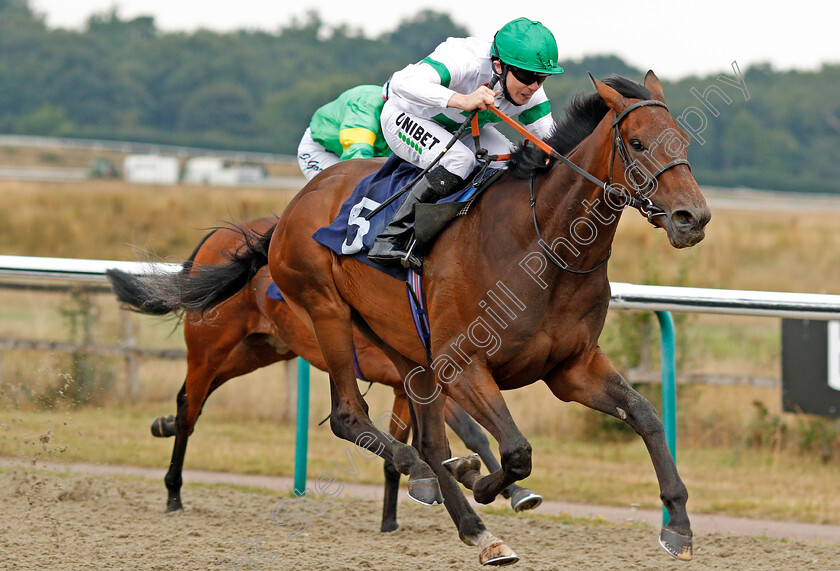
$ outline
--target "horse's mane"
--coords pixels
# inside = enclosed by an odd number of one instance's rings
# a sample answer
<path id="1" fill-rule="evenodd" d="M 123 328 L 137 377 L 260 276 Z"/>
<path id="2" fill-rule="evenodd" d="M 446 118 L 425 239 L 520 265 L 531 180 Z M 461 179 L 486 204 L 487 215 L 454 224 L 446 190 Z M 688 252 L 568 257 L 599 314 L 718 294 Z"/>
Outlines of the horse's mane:
<path id="1" fill-rule="evenodd" d="M 561 155 L 565 155 L 591 134 L 610 109 L 597 92 L 589 94 L 577 93 L 564 107 L 564 117 L 557 124 L 554 130 L 546 142 Z M 532 173 L 547 170 L 557 159 L 550 158 L 549 165 L 545 164 L 546 154 L 534 146 L 521 144 L 513 152 L 508 163 L 508 170 L 517 177 L 528 178 Z M 604 83 L 619 92 L 624 97 L 635 99 L 650 99 L 651 95 L 648 89 L 622 76 L 612 75 L 603 80 Z"/>

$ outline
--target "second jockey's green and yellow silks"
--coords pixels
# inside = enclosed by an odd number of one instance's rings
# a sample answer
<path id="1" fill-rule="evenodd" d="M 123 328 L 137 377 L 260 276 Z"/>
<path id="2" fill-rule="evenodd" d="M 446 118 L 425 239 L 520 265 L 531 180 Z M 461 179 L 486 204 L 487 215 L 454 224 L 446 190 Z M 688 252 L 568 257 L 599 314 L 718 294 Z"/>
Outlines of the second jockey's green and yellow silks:
<path id="1" fill-rule="evenodd" d="M 390 155 L 391 152 L 382 136 L 380 124 L 380 113 L 385 101 L 382 95 L 382 87 L 374 85 L 361 85 L 344 92 L 336 99 L 318 109 L 311 119 L 310 126 L 312 139 L 319 143 L 342 160 L 353 158 L 370 158 Z"/>

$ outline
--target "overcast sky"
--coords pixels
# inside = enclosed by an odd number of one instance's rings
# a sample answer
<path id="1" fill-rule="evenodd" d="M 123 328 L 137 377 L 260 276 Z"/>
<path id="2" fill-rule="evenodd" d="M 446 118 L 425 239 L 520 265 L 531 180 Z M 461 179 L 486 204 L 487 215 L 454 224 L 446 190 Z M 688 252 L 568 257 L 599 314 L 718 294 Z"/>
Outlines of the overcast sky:
<path id="1" fill-rule="evenodd" d="M 206 0 L 29 0 L 34 10 L 46 15 L 49 26 L 81 28 L 91 13 L 107 11 L 116 6 L 123 19 L 143 15 L 154 15 L 158 28 L 167 31 L 206 28 L 222 31 L 244 28 L 274 31 L 291 22 L 294 17 L 303 18 L 307 10 L 318 10 L 324 22 L 332 26 L 345 24 L 370 36 L 393 30 L 402 19 L 409 18 L 425 7 L 449 13 L 455 22 L 466 27 L 472 35 L 489 38 L 504 23 L 521 15 L 541 21 L 557 36 L 561 60 L 589 54 L 615 54 L 641 69 L 651 68 L 663 77 L 673 79 L 689 75 L 731 70 L 731 62 L 736 60 L 742 69 L 753 63 L 768 62 L 778 69 L 816 69 L 824 62 L 840 63 L 840 45 L 837 28 L 840 17 L 840 3 L 833 1 L 800 0 L 796 2 L 745 2 L 714 0 L 699 2 L 603 0 L 598 2 L 559 0 L 552 2 L 531 2 L 519 9 L 513 1 L 454 2 L 450 0 L 422 0 L 411 2 L 356 0 L 304 0 L 238 0 L 231 2 L 210 2 Z"/>

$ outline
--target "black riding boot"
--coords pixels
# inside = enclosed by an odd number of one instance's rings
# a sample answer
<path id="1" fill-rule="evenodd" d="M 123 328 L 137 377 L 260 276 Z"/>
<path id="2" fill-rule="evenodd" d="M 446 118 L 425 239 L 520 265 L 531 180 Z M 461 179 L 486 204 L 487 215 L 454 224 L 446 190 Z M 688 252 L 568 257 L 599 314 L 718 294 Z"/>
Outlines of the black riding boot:
<path id="1" fill-rule="evenodd" d="M 378 235 L 367 257 L 375 262 L 386 266 L 390 266 L 402 264 L 418 271 L 422 268 L 420 258 L 406 251 L 406 246 L 413 229 L 415 205 L 419 203 L 431 203 L 447 196 L 458 190 L 464 183 L 464 179 L 453 174 L 439 165 L 417 182 L 396 212 L 392 220 L 382 233 Z"/>

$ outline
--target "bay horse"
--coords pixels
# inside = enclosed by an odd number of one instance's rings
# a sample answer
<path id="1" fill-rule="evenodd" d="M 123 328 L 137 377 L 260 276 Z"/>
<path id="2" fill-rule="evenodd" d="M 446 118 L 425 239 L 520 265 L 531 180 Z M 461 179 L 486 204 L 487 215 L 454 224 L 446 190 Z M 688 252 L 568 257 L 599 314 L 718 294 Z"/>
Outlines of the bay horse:
<path id="1" fill-rule="evenodd" d="M 504 565 L 518 561 L 518 556 L 501 540 L 491 534 L 465 498 L 454 475 L 471 488 L 478 503 L 488 503 L 509 484 L 530 475 L 531 447 L 516 425 L 499 390 L 515 389 L 542 380 L 559 400 L 576 402 L 624 420 L 641 436 L 649 452 L 670 519 L 660 532 L 659 544 L 676 559 L 692 558 L 692 532 L 685 506 L 688 494 L 666 445 L 662 422 L 651 404 L 631 388 L 597 345 L 611 299 L 607 264 L 622 208 L 629 204 L 647 216 L 654 226 L 663 229 L 673 248 L 691 247 L 702 239 L 711 214 L 685 159 L 689 140 L 667 110 L 661 84 L 651 70 L 642 85 L 617 76 L 594 82 L 596 93 L 573 98 L 549 143 L 555 151 L 550 156 L 531 145 L 517 149 L 505 174 L 494 182 L 464 216 L 450 224 L 426 253 L 422 281 L 431 329 L 431 363 L 414 329 L 406 298 L 405 284 L 357 260 L 335 254 L 312 239 L 315 231 L 333 221 L 359 181 L 383 164 L 374 160 L 341 162 L 312 179 L 289 204 L 272 230 L 229 263 L 190 275 L 180 285 L 179 302 L 196 311 L 207 311 L 245 284 L 255 270 L 265 264 L 293 310 L 313 328 L 330 374 L 332 397 L 331 427 L 335 434 L 391 460 L 400 472 L 409 475 L 409 493 L 430 504 L 438 489 L 464 543 L 478 547 L 480 564 Z M 411 401 L 414 448 L 390 441 L 370 420 L 355 380 L 352 361 L 353 325 L 381 348 L 397 366 Z M 451 469 L 443 415 L 444 400 L 438 394 L 450 396 L 495 437 L 500 447 L 501 469 L 481 478 L 472 470 Z M 577 165 L 572 169 L 557 154 Z"/>
<path id="2" fill-rule="evenodd" d="M 166 513 L 183 509 L 181 495 L 182 473 L 187 445 L 203 407 L 212 392 L 228 381 L 274 363 L 301 356 L 313 366 L 324 369 L 325 365 L 317 343 L 310 331 L 291 311 L 286 303 L 267 296 L 266 291 L 272 281 L 265 266 L 250 281 L 249 285 L 216 309 L 212 319 L 203 319 L 193 312 L 183 315 L 187 360 L 186 378 L 177 396 L 177 414 L 156 418 L 151 425 L 152 434 L 157 437 L 176 436 L 170 466 L 165 478 L 168 495 Z M 360 372 L 368 380 L 394 388 L 395 396 L 388 432 L 400 442 L 407 442 L 409 430 L 409 409 L 401 377 L 385 354 L 357 333 L 354 338 Z M 259 218 L 240 224 L 238 229 L 218 228 L 206 235 L 185 263 L 183 272 L 202 265 L 223 263 L 244 244 L 248 233 L 264 232 L 273 227 L 274 218 Z M 133 310 L 150 315 L 170 315 L 178 313 L 181 308 L 171 306 L 155 293 L 154 284 L 168 277 L 147 278 L 109 269 L 107 275 L 119 300 Z M 461 407 L 450 400 L 446 406 L 446 422 L 468 447 L 480 457 L 491 471 L 498 470 L 499 464 L 492 452 L 486 435 Z M 392 531 L 398 528 L 396 515 L 400 473 L 386 461 L 384 502 L 381 531 Z M 541 496 L 512 483 L 503 493 L 515 511 L 534 509 L 542 502 Z"/>

